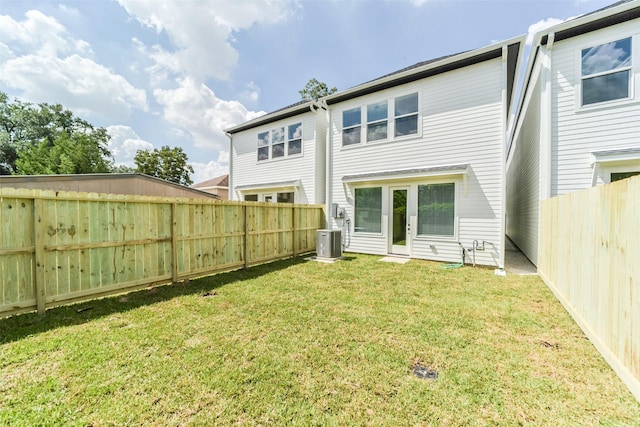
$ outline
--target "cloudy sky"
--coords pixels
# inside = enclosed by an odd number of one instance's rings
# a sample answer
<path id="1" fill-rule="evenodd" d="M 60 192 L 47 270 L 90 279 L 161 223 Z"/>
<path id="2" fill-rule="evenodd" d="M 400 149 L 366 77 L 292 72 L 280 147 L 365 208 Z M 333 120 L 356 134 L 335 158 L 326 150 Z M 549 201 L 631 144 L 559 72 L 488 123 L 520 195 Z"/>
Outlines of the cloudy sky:
<path id="1" fill-rule="evenodd" d="M 110 148 L 117 164 L 133 165 L 135 150 L 164 146 L 182 146 L 195 169 L 194 182 L 210 179 L 228 171 L 228 140 L 223 129 L 299 101 L 299 92 L 311 77 L 342 90 L 424 60 L 489 45 L 611 4 L 614 0 L 357 0 L 207 0 L 92 0 L 60 1 L 0 0 L 0 89 L 13 98 L 34 103 L 59 103 L 97 126 L 106 127 L 112 138 Z"/>

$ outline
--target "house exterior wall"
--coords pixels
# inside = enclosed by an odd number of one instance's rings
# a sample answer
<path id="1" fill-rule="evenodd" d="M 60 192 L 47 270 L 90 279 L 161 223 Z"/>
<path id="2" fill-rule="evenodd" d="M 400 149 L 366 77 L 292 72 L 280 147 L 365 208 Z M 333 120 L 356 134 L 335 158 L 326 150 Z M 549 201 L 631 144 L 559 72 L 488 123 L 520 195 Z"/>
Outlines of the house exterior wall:
<path id="1" fill-rule="evenodd" d="M 535 264 L 537 260 L 540 189 L 540 182 L 541 174 L 540 170 L 541 104 L 540 77 L 539 70 L 534 73 L 534 84 L 525 104 L 525 109 L 522 114 L 522 119 L 518 124 L 507 163 L 506 202 L 507 215 L 506 220 L 506 234 L 523 253 Z"/>
<path id="2" fill-rule="evenodd" d="M 533 263 L 537 264 L 540 201 L 546 198 L 565 194 L 608 182 L 612 171 L 640 171 L 640 160 L 637 156 L 629 160 L 610 163 L 598 167 L 596 171 L 592 152 L 631 149 L 640 150 L 640 18 L 555 42 L 550 46 L 541 46 L 531 74 L 530 88 L 521 109 L 507 163 L 507 234 Z M 632 37 L 632 53 L 631 98 L 581 106 L 581 56 L 582 50 L 625 38 Z"/>
<path id="3" fill-rule="evenodd" d="M 551 52 L 551 159 L 550 196 L 556 196 L 591 187 L 593 170 L 590 152 L 601 150 L 631 148 L 640 148 L 640 18 L 621 24 L 554 43 Z M 632 36 L 633 81 L 631 85 L 632 96 L 630 100 L 608 102 L 584 107 L 580 107 L 580 98 L 581 74 L 580 61 L 581 50 L 625 38 Z M 597 183 L 608 182 L 608 173 L 598 177 Z M 637 160 L 636 170 L 640 170 L 640 160 Z"/>
<path id="4" fill-rule="evenodd" d="M 345 210 L 345 216 L 350 223 L 343 219 L 332 219 L 331 227 L 342 230 L 347 251 L 377 254 L 391 253 L 390 233 L 391 227 L 391 189 L 404 186 L 408 191 L 408 213 L 410 228 L 409 244 L 411 257 L 459 263 L 461 256 L 459 241 L 464 248 L 472 248 L 474 240 L 487 242 L 484 252 L 476 252 L 476 263 L 503 267 L 503 249 L 501 245 L 504 232 L 503 220 L 504 110 L 505 73 L 502 60 L 498 58 L 336 104 L 331 106 L 330 139 L 333 162 L 331 200 Z M 415 92 L 419 93 L 419 133 L 409 138 L 342 147 L 342 114 L 345 110 L 378 102 Z M 416 230 L 418 184 L 455 182 L 455 235 L 449 239 L 418 236 Z M 360 233 L 354 231 L 354 190 L 360 187 L 382 187 L 382 224 L 380 233 Z M 469 164 L 467 174 L 428 176 L 389 180 L 367 180 L 345 183 L 343 177 L 355 174 L 412 169 L 422 169 L 455 164 Z"/>
<path id="5" fill-rule="evenodd" d="M 318 158 L 320 154 L 324 157 L 325 144 L 321 129 L 325 120 L 323 111 L 305 113 L 286 119 L 259 126 L 233 134 L 231 148 L 231 185 L 229 197 L 233 200 L 241 200 L 244 194 L 271 194 L 283 191 L 295 191 L 295 203 L 312 204 L 320 204 L 324 202 L 324 160 Z M 287 131 L 287 126 L 302 122 L 302 153 L 294 156 L 258 161 L 257 149 L 258 145 L 258 134 L 282 127 Z M 286 188 L 268 187 L 270 183 L 290 182 L 298 179 L 301 185 L 296 188 Z M 264 183 L 267 187 L 253 190 L 238 190 L 238 187 L 259 185 Z"/>

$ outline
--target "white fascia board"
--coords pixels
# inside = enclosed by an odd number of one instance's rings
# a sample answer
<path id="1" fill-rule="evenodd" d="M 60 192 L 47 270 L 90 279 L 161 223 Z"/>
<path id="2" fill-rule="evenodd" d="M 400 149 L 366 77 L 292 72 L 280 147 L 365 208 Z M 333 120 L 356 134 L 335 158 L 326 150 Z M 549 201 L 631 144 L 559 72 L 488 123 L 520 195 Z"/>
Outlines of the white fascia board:
<path id="1" fill-rule="evenodd" d="M 287 188 L 297 188 L 301 186 L 301 182 L 299 178 L 298 180 L 287 181 L 279 182 L 263 183 L 243 185 L 236 186 L 234 190 L 238 191 L 263 190 L 271 190 Z"/>
<path id="2" fill-rule="evenodd" d="M 483 54 L 488 53 L 506 46 L 519 42 L 523 43 L 526 38 L 523 34 L 513 38 L 495 43 L 487 46 L 444 58 L 424 65 L 420 67 L 410 69 L 403 72 L 393 74 L 359 85 L 353 87 L 349 89 L 332 94 L 320 99 L 324 103 L 329 103 L 334 99 L 343 97 L 352 93 L 356 93 L 371 87 L 374 87 L 397 80 L 432 69 L 438 68 L 449 64 L 470 59 Z"/>

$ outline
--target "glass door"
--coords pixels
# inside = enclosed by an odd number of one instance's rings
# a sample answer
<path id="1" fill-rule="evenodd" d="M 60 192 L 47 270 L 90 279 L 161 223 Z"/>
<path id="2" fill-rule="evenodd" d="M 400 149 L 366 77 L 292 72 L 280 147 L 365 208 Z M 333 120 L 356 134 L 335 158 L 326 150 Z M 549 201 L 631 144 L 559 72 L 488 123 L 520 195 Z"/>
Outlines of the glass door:
<path id="1" fill-rule="evenodd" d="M 410 226 L 408 222 L 407 209 L 407 204 L 408 188 L 396 188 L 391 190 L 391 224 L 390 228 L 391 248 L 390 252 L 394 254 L 405 255 L 410 255 L 409 239 L 410 235 Z"/>

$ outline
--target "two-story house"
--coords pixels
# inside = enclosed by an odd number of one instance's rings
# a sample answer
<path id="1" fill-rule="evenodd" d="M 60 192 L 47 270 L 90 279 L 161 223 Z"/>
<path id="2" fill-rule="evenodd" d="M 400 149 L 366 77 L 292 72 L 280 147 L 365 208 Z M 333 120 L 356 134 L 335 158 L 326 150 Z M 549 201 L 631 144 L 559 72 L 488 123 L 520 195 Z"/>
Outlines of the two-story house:
<path id="1" fill-rule="evenodd" d="M 624 178 L 640 173 L 640 0 L 619 2 L 607 8 L 559 24 L 535 35 L 508 151 L 507 168 L 507 235 L 533 263 L 537 265 L 540 200 Z"/>
<path id="2" fill-rule="evenodd" d="M 504 267 L 505 205 L 505 153 L 507 126 L 524 40 L 523 36 L 482 48 L 420 63 L 369 82 L 315 101 L 297 104 L 227 130 L 231 140 L 230 190 L 233 199 L 306 203 L 328 203 L 328 228 L 342 230 L 345 250 L 373 254 L 394 254 L 441 261 L 460 262 L 465 252 L 467 262 Z"/>

